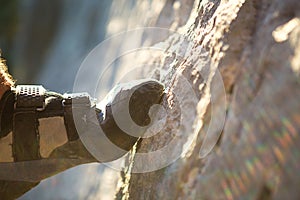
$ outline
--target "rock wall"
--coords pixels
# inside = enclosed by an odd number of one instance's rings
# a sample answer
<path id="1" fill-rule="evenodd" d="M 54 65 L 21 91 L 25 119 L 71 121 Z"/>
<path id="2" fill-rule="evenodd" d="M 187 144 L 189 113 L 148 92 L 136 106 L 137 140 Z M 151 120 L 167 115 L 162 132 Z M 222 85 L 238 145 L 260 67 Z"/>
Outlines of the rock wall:
<path id="1" fill-rule="evenodd" d="M 179 159 L 168 166 L 156 171 L 144 173 L 132 173 L 128 170 L 121 174 L 121 180 L 116 195 L 116 199 L 300 199 L 299 187 L 300 183 L 300 140 L 299 136 L 300 126 L 300 18 L 300 2 L 296 0 L 261 0 L 238 0 L 234 1 L 222 0 L 180 0 L 176 1 L 166 1 L 157 18 L 151 21 L 152 25 L 167 26 L 178 31 L 192 43 L 188 46 L 175 34 L 163 42 L 170 49 L 162 56 L 149 56 L 148 63 L 160 63 L 159 67 L 152 71 L 152 76 L 163 81 L 168 88 L 168 92 L 162 103 L 167 110 L 166 122 L 160 132 L 151 138 L 143 139 L 136 153 L 150 151 L 161 148 L 169 143 L 176 130 L 182 138 L 192 136 L 193 140 L 188 149 Z M 214 118 L 222 124 L 222 113 L 226 122 L 220 131 L 221 136 L 205 141 L 206 135 Z M 193 88 L 198 101 L 190 100 L 180 77 L 184 77 Z M 207 156 L 198 155 L 205 142 L 214 147 Z M 131 153 L 128 165 L 135 165 L 135 154 Z M 181 107 L 177 106 L 174 93 L 181 98 Z M 220 73 L 222 84 L 214 83 Z M 215 90 L 212 88 L 221 88 L 224 83 L 224 90 Z M 225 102 L 223 91 L 227 94 Z M 177 151 L 182 151 L 180 144 Z M 180 115 L 184 121 L 179 122 Z M 216 127 L 218 123 L 211 125 Z"/>

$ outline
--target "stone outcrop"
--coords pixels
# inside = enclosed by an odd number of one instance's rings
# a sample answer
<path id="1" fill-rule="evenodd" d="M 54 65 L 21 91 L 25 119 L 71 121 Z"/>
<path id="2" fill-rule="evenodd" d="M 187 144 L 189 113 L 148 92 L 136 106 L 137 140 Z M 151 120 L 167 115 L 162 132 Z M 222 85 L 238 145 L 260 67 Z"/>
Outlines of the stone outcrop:
<path id="1" fill-rule="evenodd" d="M 144 173 L 122 173 L 123 184 L 119 187 L 116 195 L 116 199 L 299 199 L 300 171 L 300 77 L 300 3 L 296 0 L 279 1 L 239 0 L 234 1 L 222 0 L 205 0 L 199 1 L 179 0 L 166 2 L 152 25 L 168 26 L 175 29 L 191 42 L 189 47 L 177 36 L 171 36 L 163 42 L 170 49 L 162 56 L 153 57 L 147 62 L 160 63 L 160 67 L 154 70 L 153 76 L 163 81 L 169 89 L 162 104 L 168 108 L 165 127 L 156 135 L 142 141 L 137 152 L 148 152 L 167 145 L 175 131 L 179 131 L 184 139 L 186 135 L 193 136 L 193 141 L 186 152 L 176 161 L 160 170 Z M 221 117 L 224 110 L 225 121 L 217 141 L 209 141 L 214 148 L 205 157 L 198 156 L 212 120 Z M 193 88 L 198 101 L 190 101 L 180 77 L 184 77 Z M 223 97 L 222 90 L 213 90 L 214 80 L 220 74 L 226 96 L 226 105 L 218 99 Z M 176 105 L 176 99 L 172 92 L 184 97 L 181 108 Z M 134 167 L 134 153 L 129 160 Z M 187 116 L 180 123 L 178 116 Z M 215 98 L 213 105 L 216 112 L 212 112 L 212 102 Z"/>

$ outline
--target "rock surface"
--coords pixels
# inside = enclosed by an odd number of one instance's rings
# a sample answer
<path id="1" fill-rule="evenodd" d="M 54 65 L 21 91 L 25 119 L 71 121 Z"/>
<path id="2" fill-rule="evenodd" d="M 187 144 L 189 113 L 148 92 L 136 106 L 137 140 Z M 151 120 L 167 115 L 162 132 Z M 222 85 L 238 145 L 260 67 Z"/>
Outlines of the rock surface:
<path id="1" fill-rule="evenodd" d="M 194 138 L 187 151 L 175 162 L 168 166 L 156 171 L 144 173 L 124 173 L 116 195 L 116 199 L 300 199 L 300 193 L 298 188 L 300 184 L 300 140 L 299 136 L 300 128 L 300 67 L 300 2 L 296 0 L 280 1 L 238 0 L 234 1 L 222 0 L 196 0 L 195 2 L 188 0 L 166 1 L 153 25 L 167 26 L 178 31 L 192 42 L 189 47 L 179 36 L 172 36 L 163 43 L 170 49 L 163 56 L 151 57 L 147 63 L 159 62 L 161 67 L 154 70 L 153 77 L 160 79 L 169 89 L 163 103 L 168 109 L 165 125 L 157 135 L 143 140 L 137 153 L 151 151 L 161 148 L 169 143 L 176 130 L 182 138 L 190 136 Z M 222 97 L 222 90 L 213 90 L 214 80 L 220 71 L 226 93 L 225 122 L 217 143 L 208 155 L 200 157 L 199 153 L 209 126 L 213 119 L 221 119 L 224 103 L 217 99 Z M 197 101 L 190 100 L 180 77 L 184 77 L 193 88 Z M 179 107 L 173 94 L 184 97 Z M 134 154 L 129 160 L 134 169 Z M 212 112 L 212 102 L 215 97 L 213 105 L 216 112 Z M 180 115 L 186 120 L 180 122 Z M 213 147 L 214 141 L 209 141 Z"/>

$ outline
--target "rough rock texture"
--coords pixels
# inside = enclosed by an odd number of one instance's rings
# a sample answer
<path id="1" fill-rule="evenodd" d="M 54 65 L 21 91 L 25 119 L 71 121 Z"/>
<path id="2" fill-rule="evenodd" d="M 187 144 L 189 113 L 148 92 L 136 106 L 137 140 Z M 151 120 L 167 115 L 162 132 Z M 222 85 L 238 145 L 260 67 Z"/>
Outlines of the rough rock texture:
<path id="1" fill-rule="evenodd" d="M 152 172 L 135 174 L 128 171 L 123 176 L 123 183 L 117 191 L 116 199 L 300 199 L 300 140 L 299 136 L 300 126 L 300 2 L 296 0 L 261 0 L 238 0 L 234 1 L 222 0 L 196 0 L 195 2 L 187 0 L 167 1 L 153 25 L 169 26 L 177 30 L 192 42 L 192 46 L 186 47 L 185 41 L 176 36 L 171 36 L 164 43 L 170 47 L 163 57 L 152 57 L 153 62 L 160 62 L 162 67 L 154 71 L 153 76 L 163 81 L 170 90 L 162 104 L 169 108 L 165 126 L 158 134 L 141 142 L 138 152 L 144 152 L 162 147 L 168 143 L 171 136 L 177 128 L 183 138 L 189 135 L 196 137 L 187 152 L 178 160 L 165 168 Z M 211 119 L 218 116 L 219 112 L 211 112 L 211 96 L 222 97 L 221 90 L 214 91 L 209 87 L 220 71 L 226 91 L 226 119 L 222 134 L 213 150 L 203 158 L 199 158 L 199 152 Z M 186 78 L 195 91 L 198 101 L 188 101 L 189 97 L 185 93 L 179 74 Z M 181 107 L 178 107 L 172 91 L 176 91 L 176 95 L 183 96 Z M 216 101 L 214 105 L 216 110 L 220 109 L 224 102 Z M 183 116 L 188 115 L 182 123 L 178 125 L 179 115 Z M 135 158 L 133 154 L 129 160 L 131 165 Z"/>

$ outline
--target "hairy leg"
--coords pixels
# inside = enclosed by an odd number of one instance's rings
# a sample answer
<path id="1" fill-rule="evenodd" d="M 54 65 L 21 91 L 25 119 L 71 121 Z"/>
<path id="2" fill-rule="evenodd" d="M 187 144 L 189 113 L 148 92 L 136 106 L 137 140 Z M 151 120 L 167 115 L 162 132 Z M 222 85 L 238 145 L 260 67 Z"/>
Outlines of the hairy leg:
<path id="1" fill-rule="evenodd" d="M 6 64 L 4 59 L 0 58 L 0 100 L 2 96 L 2 95 L 13 86 L 14 86 L 14 81 L 12 77 L 8 72 Z M 1 53 L 0 56 L 1 58 Z"/>

